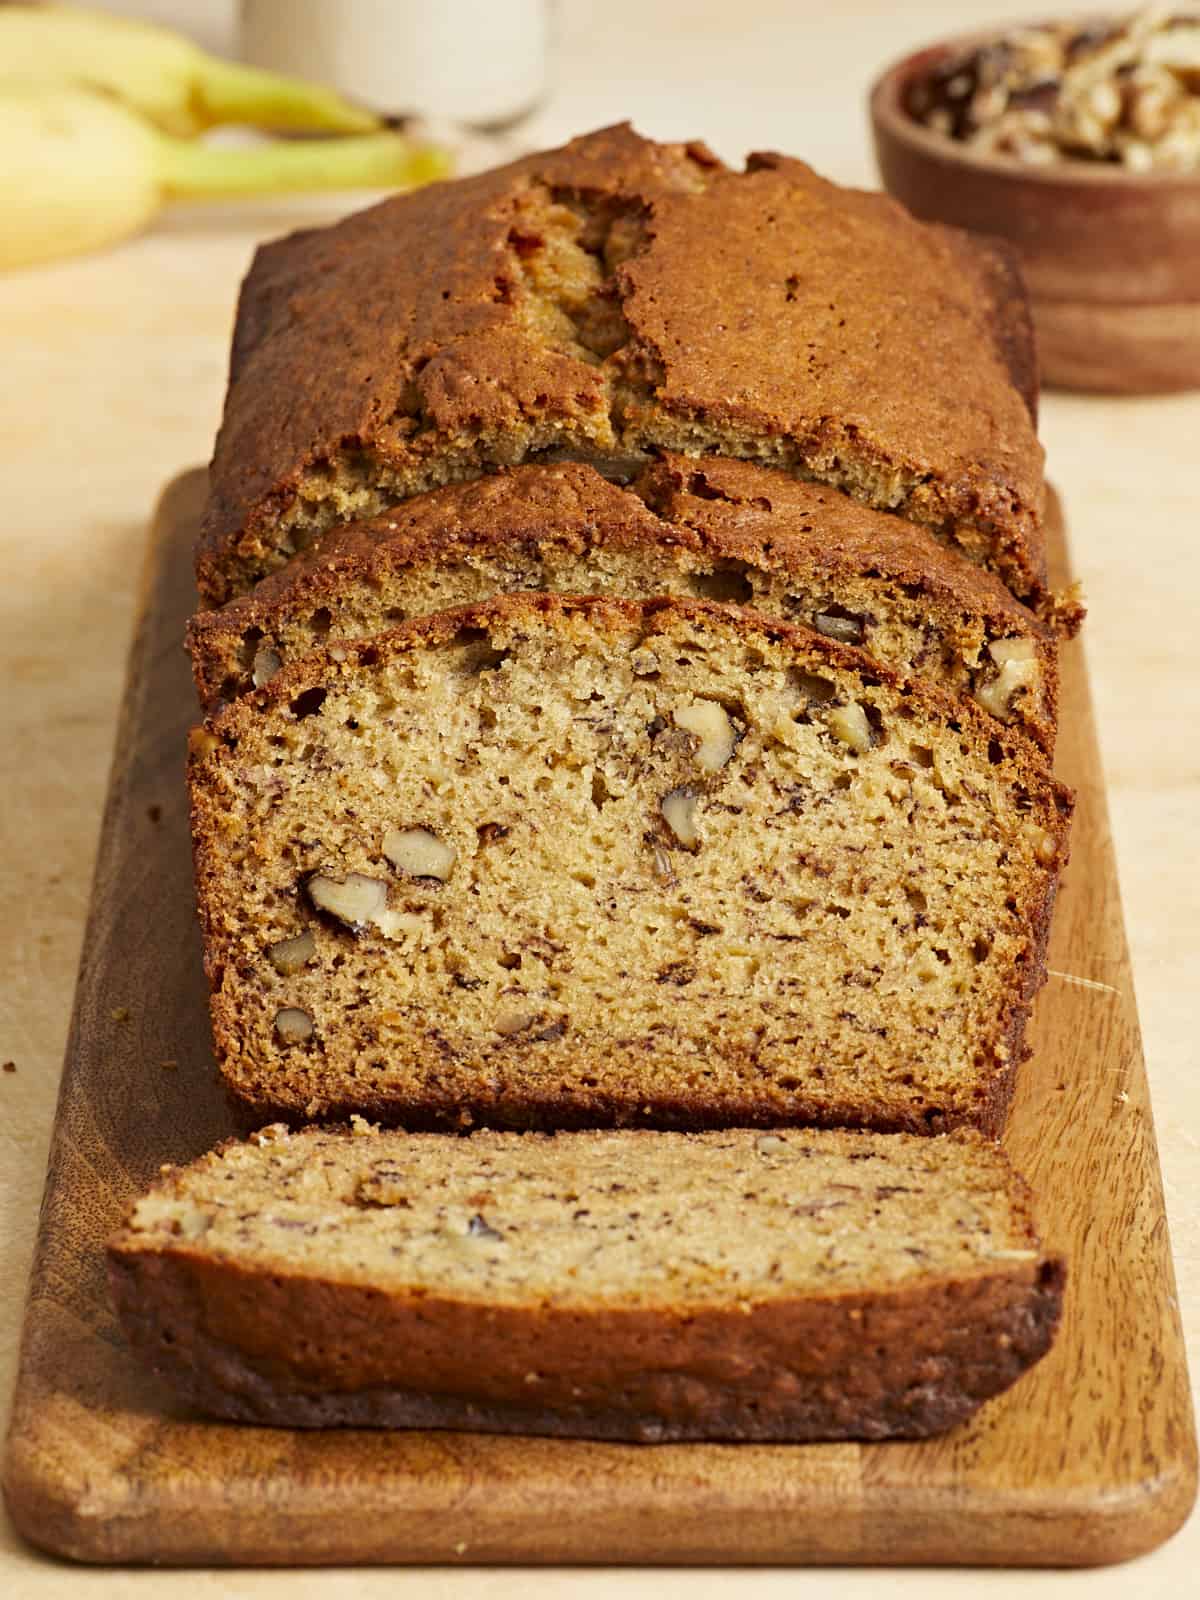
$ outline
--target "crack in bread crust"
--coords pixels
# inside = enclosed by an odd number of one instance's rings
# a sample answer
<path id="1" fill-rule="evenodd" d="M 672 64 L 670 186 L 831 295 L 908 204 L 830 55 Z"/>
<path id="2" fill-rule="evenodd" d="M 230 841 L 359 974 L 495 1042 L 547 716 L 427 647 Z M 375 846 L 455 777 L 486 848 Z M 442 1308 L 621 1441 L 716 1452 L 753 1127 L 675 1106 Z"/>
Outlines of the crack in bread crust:
<path id="1" fill-rule="evenodd" d="M 330 526 L 374 514 L 429 489 L 564 452 L 625 472 L 659 450 L 747 457 L 844 490 L 870 505 L 899 512 L 999 575 L 1022 600 L 1045 604 L 1041 458 L 1029 409 L 1029 330 L 1011 272 L 962 236 L 914 222 L 888 199 L 827 185 L 800 162 L 761 155 L 735 174 L 698 146 L 656 145 L 618 127 L 492 173 L 404 196 L 337 224 L 264 247 L 242 291 L 231 378 L 198 560 L 199 585 L 209 604 L 243 591 Z"/>

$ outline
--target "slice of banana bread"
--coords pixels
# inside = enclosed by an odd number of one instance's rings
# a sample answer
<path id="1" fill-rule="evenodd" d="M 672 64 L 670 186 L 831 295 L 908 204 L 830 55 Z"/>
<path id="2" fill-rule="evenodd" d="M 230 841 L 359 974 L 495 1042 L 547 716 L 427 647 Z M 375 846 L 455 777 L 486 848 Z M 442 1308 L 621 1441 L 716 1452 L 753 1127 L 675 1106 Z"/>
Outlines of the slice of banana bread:
<path id="1" fill-rule="evenodd" d="M 217 442 L 197 571 L 209 605 L 243 592 L 330 525 L 372 515 L 413 494 L 499 468 L 566 453 L 628 476 L 656 449 L 752 458 L 840 488 L 871 505 L 901 512 L 1000 574 L 1021 600 L 1043 603 L 1042 458 L 1033 423 L 1034 359 L 1027 303 L 1015 268 L 992 248 L 912 219 L 892 200 L 827 184 L 802 163 L 771 155 L 752 156 L 744 173 L 727 169 L 700 145 L 658 145 L 618 126 L 492 172 L 395 198 L 326 229 L 303 232 L 260 249 L 241 295 L 224 419 Z"/>
<path id="2" fill-rule="evenodd" d="M 366 1114 L 412 1126 L 580 1126 L 635 1122 L 688 1128 L 791 1121 L 933 1131 L 965 1122 L 1001 1126 L 1043 955 L 1070 804 L 1034 745 L 971 704 L 900 678 L 857 650 L 742 609 L 666 599 L 639 603 L 518 595 L 408 623 L 394 633 L 310 654 L 223 711 L 194 740 L 191 774 L 197 885 L 219 1063 L 233 1100 L 258 1121 Z"/>
<path id="3" fill-rule="evenodd" d="M 971 1134 L 934 1138 L 821 1131 L 436 1135 L 379 1132 L 362 1123 L 354 1130 L 265 1131 L 164 1175 L 109 1246 L 110 1275 L 122 1323 L 138 1354 L 200 1409 L 231 1419 L 284 1426 L 418 1426 L 651 1441 L 920 1437 L 950 1428 L 1016 1379 L 1049 1348 L 1060 1312 L 1064 1265 L 1039 1247 L 1026 1190 L 998 1148 Z"/>
<path id="4" fill-rule="evenodd" d="M 282 665 L 325 643 L 383 632 L 406 619 L 520 589 L 638 598 L 662 593 L 740 602 L 863 647 L 886 664 L 975 697 L 990 713 L 1023 729 L 1047 751 L 1053 750 L 1057 683 L 1057 636 L 1011 596 L 1002 583 L 908 522 L 863 507 L 837 491 L 803 483 L 784 473 L 737 461 L 667 457 L 627 490 L 607 482 L 588 465 L 527 466 L 429 492 L 371 520 L 331 530 L 247 595 L 191 619 L 188 638 L 198 694 L 207 711 L 267 681 Z"/>

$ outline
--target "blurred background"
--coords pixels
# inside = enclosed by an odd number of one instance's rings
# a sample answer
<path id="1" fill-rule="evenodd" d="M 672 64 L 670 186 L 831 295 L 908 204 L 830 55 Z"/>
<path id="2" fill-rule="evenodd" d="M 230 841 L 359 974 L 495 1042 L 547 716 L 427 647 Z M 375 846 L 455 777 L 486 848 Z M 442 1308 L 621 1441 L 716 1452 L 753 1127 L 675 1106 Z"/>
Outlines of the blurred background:
<path id="1" fill-rule="evenodd" d="M 543 0 L 549 46 L 547 94 L 532 118 L 519 129 L 522 143 L 536 149 L 613 120 L 630 118 L 644 134 L 658 139 L 700 135 L 727 160 L 740 159 L 748 148 L 771 146 L 802 153 L 837 181 L 874 182 L 864 111 L 866 89 L 882 64 L 924 41 L 1007 17 L 1027 20 L 1031 6 L 971 0 L 948 3 L 877 0 L 847 6 L 812 0 L 682 0 Z M 211 50 L 235 51 L 240 34 L 239 0 L 119 0 L 106 9 L 177 26 Z M 523 0 L 496 0 L 475 9 L 521 17 L 524 38 L 528 7 Z M 446 10 L 435 1 L 393 4 L 397 14 Z M 512 60 L 524 60 L 519 39 L 513 39 Z"/>

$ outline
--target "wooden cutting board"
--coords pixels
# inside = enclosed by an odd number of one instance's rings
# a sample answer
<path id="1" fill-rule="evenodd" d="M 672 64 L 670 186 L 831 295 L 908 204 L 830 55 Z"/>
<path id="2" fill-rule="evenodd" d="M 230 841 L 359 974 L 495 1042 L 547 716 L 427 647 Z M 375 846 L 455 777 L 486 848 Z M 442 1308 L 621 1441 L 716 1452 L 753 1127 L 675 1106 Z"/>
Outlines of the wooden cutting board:
<path id="1" fill-rule="evenodd" d="M 1072 860 L 1059 901 L 1049 965 L 1006 1144 L 1037 1190 L 1047 1243 L 1067 1253 L 1071 1272 L 1062 1328 L 1051 1355 L 968 1425 L 923 1444 L 649 1447 L 437 1433 L 294 1433 L 197 1421 L 130 1359 L 107 1301 L 102 1242 L 162 1161 L 188 1161 L 231 1130 L 213 1072 L 191 884 L 182 753 L 195 706 L 180 637 L 193 597 L 189 558 L 204 476 L 194 471 L 169 486 L 155 519 L 147 569 L 144 613 L 132 654 L 57 1117 L 3 1482 L 15 1522 L 33 1543 L 88 1561 L 193 1563 L 518 1562 L 1098 1564 L 1151 1549 L 1181 1525 L 1196 1494 L 1196 1444 L 1150 1110 L 1089 699 L 1079 645 L 1065 650 L 1059 770 L 1079 792 Z M 1066 568 L 1058 526 L 1058 576 Z"/>

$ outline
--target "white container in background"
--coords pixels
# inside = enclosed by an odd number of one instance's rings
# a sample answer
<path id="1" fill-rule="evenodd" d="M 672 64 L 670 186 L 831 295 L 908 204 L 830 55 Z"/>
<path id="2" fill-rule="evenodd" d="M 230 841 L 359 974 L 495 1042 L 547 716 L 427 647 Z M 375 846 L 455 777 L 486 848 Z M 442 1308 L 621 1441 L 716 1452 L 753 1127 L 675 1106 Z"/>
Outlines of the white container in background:
<path id="1" fill-rule="evenodd" d="M 382 113 L 446 119 L 470 128 L 490 130 L 508 127 L 537 106 L 545 87 L 547 68 L 547 8 L 545 0 L 241 0 L 241 47 L 243 58 L 252 64 L 322 81 Z"/>

